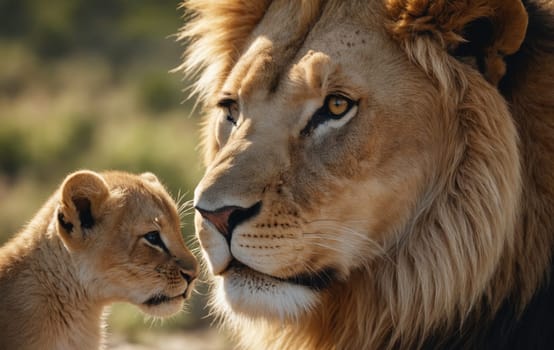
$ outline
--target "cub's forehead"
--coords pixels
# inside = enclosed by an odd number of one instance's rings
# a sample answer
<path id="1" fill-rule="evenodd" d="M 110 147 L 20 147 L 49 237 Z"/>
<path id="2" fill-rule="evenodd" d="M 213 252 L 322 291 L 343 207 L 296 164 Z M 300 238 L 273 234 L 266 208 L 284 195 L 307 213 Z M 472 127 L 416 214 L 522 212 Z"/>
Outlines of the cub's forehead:
<path id="1" fill-rule="evenodd" d="M 180 218 L 177 206 L 174 200 L 166 192 L 153 189 L 146 190 L 145 188 L 135 187 L 124 192 L 123 199 L 121 205 L 122 215 L 134 221 L 138 224 L 140 223 L 162 227 L 170 226 L 174 228 L 180 227 Z"/>
<path id="2" fill-rule="evenodd" d="M 158 182 L 149 181 L 135 175 L 122 173 L 106 173 L 104 177 L 110 188 L 110 196 L 114 207 L 119 207 L 123 213 L 127 213 L 131 216 L 141 216 L 154 218 L 157 217 L 166 217 L 168 221 L 179 221 L 179 217 L 175 201 L 163 186 Z"/>

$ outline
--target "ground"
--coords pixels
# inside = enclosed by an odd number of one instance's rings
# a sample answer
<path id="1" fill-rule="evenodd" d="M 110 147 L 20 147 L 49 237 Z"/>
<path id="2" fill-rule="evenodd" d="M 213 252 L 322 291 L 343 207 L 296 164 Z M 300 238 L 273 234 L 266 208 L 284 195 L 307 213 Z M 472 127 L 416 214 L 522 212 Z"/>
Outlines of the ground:
<path id="1" fill-rule="evenodd" d="M 229 350 L 233 349 L 231 342 L 222 334 L 215 329 L 211 328 L 209 329 L 168 333 L 152 332 L 142 332 L 138 338 L 136 343 L 127 341 L 122 335 L 112 334 L 108 337 L 107 349 L 112 350 Z"/>

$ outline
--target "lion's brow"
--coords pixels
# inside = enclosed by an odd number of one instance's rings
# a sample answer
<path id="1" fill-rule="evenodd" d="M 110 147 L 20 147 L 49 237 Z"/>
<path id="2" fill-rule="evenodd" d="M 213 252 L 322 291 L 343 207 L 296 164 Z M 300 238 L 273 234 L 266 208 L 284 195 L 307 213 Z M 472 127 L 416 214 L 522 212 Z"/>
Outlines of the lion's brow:
<path id="1" fill-rule="evenodd" d="M 309 14 L 305 13 L 297 13 L 299 23 L 296 23 L 294 32 L 284 37 L 281 32 L 268 34 L 267 36 L 272 42 L 272 49 L 268 52 L 272 57 L 273 69 L 272 76 L 266 78 L 269 80 L 268 91 L 271 94 L 277 92 L 283 77 L 294 59 L 303 48 L 307 38 L 312 29 L 321 18 L 325 6 L 318 6 L 316 11 Z M 301 12 L 311 12 L 305 8 L 301 8 Z"/>

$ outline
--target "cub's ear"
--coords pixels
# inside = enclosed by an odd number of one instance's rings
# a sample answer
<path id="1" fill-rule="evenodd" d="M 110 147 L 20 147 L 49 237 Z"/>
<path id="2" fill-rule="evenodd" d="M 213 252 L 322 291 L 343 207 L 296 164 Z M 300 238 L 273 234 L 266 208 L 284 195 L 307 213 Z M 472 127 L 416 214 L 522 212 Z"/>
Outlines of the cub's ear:
<path id="1" fill-rule="evenodd" d="M 521 0 L 386 0 L 386 8 L 391 21 L 390 30 L 397 39 L 408 40 L 423 35 L 431 36 L 438 40 L 449 52 L 456 56 L 475 58 L 475 64 L 491 84 L 496 85 L 505 73 L 505 63 L 502 57 L 515 53 L 523 42 L 527 28 L 528 16 Z"/>
<path id="2" fill-rule="evenodd" d="M 161 184 L 159 180 L 156 176 L 156 175 L 150 172 L 145 172 L 141 174 L 140 173 L 140 177 L 145 180 L 152 183 L 157 184 Z"/>
<path id="3" fill-rule="evenodd" d="M 84 241 L 86 237 L 85 229 L 90 229 L 95 225 L 99 215 L 101 206 L 109 196 L 109 190 L 107 184 L 100 174 L 91 171 L 83 170 L 69 175 L 64 181 L 61 187 L 61 202 L 58 209 L 57 218 L 57 229 L 65 245 L 70 249 L 76 250 L 84 247 Z"/>

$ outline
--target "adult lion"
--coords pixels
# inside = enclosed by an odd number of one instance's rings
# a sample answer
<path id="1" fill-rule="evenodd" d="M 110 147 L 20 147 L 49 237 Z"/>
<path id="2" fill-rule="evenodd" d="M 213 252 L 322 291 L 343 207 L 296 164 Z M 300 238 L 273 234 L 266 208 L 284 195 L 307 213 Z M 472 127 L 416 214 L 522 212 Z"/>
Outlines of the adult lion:
<path id="1" fill-rule="evenodd" d="M 196 229 L 209 270 L 215 277 L 215 307 L 246 347 L 257 349 L 438 349 L 554 348 L 554 295 L 551 264 L 554 234 L 554 4 L 551 0 L 442 1 L 408 0 L 332 1 L 231 1 L 211 2 L 191 0 L 184 3 L 193 15 L 181 35 L 190 42 L 184 69 L 200 75 L 195 89 L 206 110 L 203 140 L 207 171 L 195 191 Z"/>

